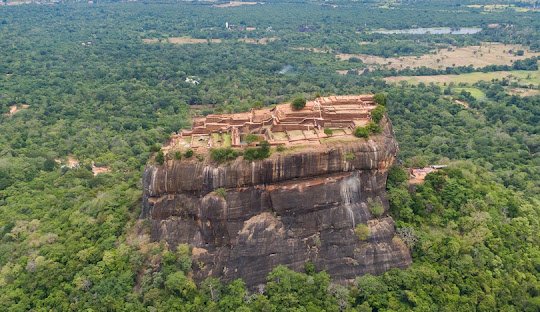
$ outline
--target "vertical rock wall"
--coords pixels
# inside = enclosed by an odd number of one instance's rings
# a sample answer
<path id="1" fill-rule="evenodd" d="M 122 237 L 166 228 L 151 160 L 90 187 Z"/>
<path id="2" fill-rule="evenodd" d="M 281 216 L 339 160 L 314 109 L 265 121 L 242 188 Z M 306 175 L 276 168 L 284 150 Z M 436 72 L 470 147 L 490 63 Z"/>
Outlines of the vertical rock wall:
<path id="1" fill-rule="evenodd" d="M 367 140 L 359 139 L 346 142 L 336 142 L 315 148 L 306 148 L 274 154 L 269 158 L 261 161 L 249 162 L 240 158 L 227 164 L 217 165 L 210 162 L 193 160 L 169 161 L 162 166 L 148 165 L 144 175 L 144 204 L 142 217 L 150 220 L 153 240 L 164 240 L 172 247 L 185 243 L 192 245 L 196 279 L 201 280 L 208 276 L 222 277 L 226 281 L 240 277 L 251 287 L 264 283 L 267 273 L 279 263 L 301 271 L 305 262 L 312 261 L 318 269 L 327 271 L 335 281 L 346 282 L 366 273 L 378 274 L 394 267 L 407 267 L 411 261 L 409 250 L 396 235 L 392 218 L 386 215 L 388 204 L 385 191 L 387 170 L 394 160 L 397 149 L 390 122 L 386 118 L 383 122 L 383 133 Z M 370 234 L 367 239 L 361 240 L 353 231 L 358 224 L 368 225 Z M 377 218 L 370 207 L 379 202 L 386 212 Z"/>

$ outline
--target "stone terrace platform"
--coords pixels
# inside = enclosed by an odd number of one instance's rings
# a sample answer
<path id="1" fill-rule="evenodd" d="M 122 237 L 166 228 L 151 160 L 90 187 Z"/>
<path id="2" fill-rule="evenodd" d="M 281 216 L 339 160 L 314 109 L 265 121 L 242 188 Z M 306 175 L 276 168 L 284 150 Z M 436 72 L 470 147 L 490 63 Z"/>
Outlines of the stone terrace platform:
<path id="1" fill-rule="evenodd" d="M 377 105 L 374 101 L 373 95 L 349 95 L 347 96 L 339 96 L 321 97 L 307 103 L 302 110 L 292 110 L 290 103 L 280 104 L 272 108 L 262 109 L 257 110 L 253 109 L 249 112 L 233 114 L 214 114 L 194 120 L 192 129 L 182 131 L 178 134 L 174 134 L 168 144 L 164 147 L 164 151 L 189 149 L 200 150 L 222 147 L 241 147 L 258 144 L 252 139 L 256 137 L 259 141 L 266 140 L 272 145 L 306 145 L 310 144 L 321 145 L 329 136 L 324 133 L 324 129 L 332 129 L 332 138 L 352 136 L 355 128 L 369 123 L 371 119 L 371 112 Z M 247 140 L 248 136 L 252 140 Z"/>

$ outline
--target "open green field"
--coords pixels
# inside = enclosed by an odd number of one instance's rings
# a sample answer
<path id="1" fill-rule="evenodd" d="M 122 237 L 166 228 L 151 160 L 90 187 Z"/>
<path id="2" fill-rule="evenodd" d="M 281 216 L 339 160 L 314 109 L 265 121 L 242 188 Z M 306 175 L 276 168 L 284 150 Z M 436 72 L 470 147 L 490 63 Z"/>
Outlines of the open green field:
<path id="1" fill-rule="evenodd" d="M 405 81 L 411 84 L 426 83 L 434 82 L 434 83 L 443 85 L 453 83 L 458 84 L 462 83 L 471 84 L 481 81 L 486 81 L 508 79 L 512 82 L 516 82 L 521 86 L 527 86 L 532 85 L 536 87 L 540 86 L 540 70 L 535 71 L 503 71 L 483 73 L 484 72 L 478 72 L 456 75 L 442 75 L 420 76 L 400 76 L 386 77 L 385 81 L 389 83 L 399 83 L 397 82 Z"/>
<path id="2" fill-rule="evenodd" d="M 486 97 L 485 93 L 481 90 L 477 88 L 471 87 L 464 87 L 460 88 L 454 88 L 454 91 L 458 93 L 462 91 L 465 91 L 471 93 L 471 94 L 475 99 L 480 100 L 485 98 Z"/>

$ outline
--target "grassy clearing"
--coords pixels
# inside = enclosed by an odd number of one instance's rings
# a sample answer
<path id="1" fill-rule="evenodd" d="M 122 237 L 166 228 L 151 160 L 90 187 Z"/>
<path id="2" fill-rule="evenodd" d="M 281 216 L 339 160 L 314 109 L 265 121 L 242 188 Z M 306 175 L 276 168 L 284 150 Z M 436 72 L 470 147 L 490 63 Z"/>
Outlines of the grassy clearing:
<path id="1" fill-rule="evenodd" d="M 223 147 L 231 147 L 232 145 L 232 136 L 229 134 L 223 134 Z"/>
<path id="2" fill-rule="evenodd" d="M 507 79 L 511 82 L 516 82 L 521 86 L 527 87 L 531 86 L 538 88 L 540 85 L 540 70 L 536 71 L 504 71 L 484 73 L 478 72 L 456 75 L 444 75 L 422 76 L 402 76 L 386 77 L 385 81 L 389 83 L 398 83 L 402 81 L 405 81 L 411 84 L 425 83 L 428 84 L 432 82 L 437 84 L 446 85 L 451 83 L 458 84 L 462 83 L 471 84 L 481 81 L 486 81 Z"/>
<path id="3" fill-rule="evenodd" d="M 408 68 L 413 68 L 426 67 L 436 69 L 444 69 L 448 67 L 465 66 L 473 65 L 476 69 L 490 65 L 510 65 L 517 60 L 521 60 L 535 56 L 540 56 L 540 53 L 529 51 L 523 45 L 508 45 L 497 43 L 484 43 L 479 46 L 472 46 L 456 48 L 439 49 L 429 54 L 425 54 L 421 56 L 410 56 L 387 58 L 377 56 L 361 54 L 338 54 L 337 59 L 345 61 L 354 58 L 361 59 L 364 64 L 384 68 L 401 70 Z M 523 56 L 514 55 L 517 50 L 524 50 Z"/>
<path id="4" fill-rule="evenodd" d="M 485 12 L 490 12 L 488 13 L 497 12 L 502 12 L 502 11 L 510 9 L 515 11 L 518 12 L 524 13 L 525 12 L 537 11 L 539 9 L 534 9 L 531 4 L 531 7 L 519 7 L 513 4 L 488 4 L 484 5 L 478 4 L 475 4 L 471 5 L 467 5 L 467 7 L 479 9 L 481 9 Z"/>
<path id="5" fill-rule="evenodd" d="M 479 89 L 471 87 L 464 87 L 462 88 L 454 88 L 453 90 L 458 93 L 462 92 L 460 91 L 465 91 L 470 93 L 475 99 L 480 100 L 485 98 L 486 96 L 484 92 Z"/>

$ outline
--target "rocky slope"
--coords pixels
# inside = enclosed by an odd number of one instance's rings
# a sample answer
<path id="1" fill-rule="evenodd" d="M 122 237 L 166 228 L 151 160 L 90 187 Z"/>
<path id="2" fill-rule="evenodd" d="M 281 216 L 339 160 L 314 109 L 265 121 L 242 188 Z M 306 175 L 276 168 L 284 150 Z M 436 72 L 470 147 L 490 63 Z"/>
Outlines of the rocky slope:
<path id="1" fill-rule="evenodd" d="M 268 159 L 252 162 L 244 161 L 241 157 L 229 163 L 219 165 L 206 160 L 169 160 L 163 165 L 148 165 L 144 174 L 144 204 L 142 217 L 150 220 L 153 240 L 165 240 L 172 248 L 185 242 L 193 247 L 194 270 L 197 281 L 209 276 L 220 276 L 226 281 L 241 277 L 250 287 L 264 283 L 266 274 L 279 263 L 301 271 L 307 261 L 313 262 L 318 270 L 326 270 L 336 282 L 346 282 L 366 273 L 378 274 L 394 267 L 406 267 L 412 262 L 408 249 L 396 235 L 392 218 L 386 215 L 388 204 L 385 191 L 387 170 L 393 162 L 398 149 L 389 120 L 383 119 L 383 133 L 367 140 L 355 139 L 345 142 L 336 142 L 310 149 L 304 148 L 274 154 Z M 369 226 L 369 237 L 361 240 L 354 230 L 360 223 Z M 371 211 L 376 202 L 383 204 L 386 213 L 376 218 Z"/>

